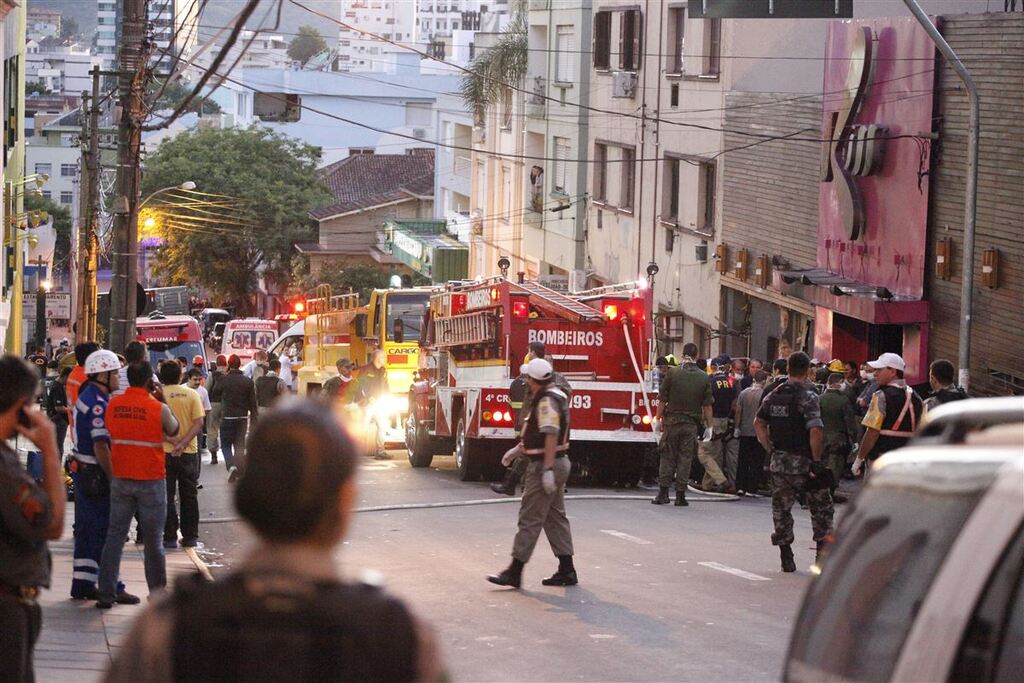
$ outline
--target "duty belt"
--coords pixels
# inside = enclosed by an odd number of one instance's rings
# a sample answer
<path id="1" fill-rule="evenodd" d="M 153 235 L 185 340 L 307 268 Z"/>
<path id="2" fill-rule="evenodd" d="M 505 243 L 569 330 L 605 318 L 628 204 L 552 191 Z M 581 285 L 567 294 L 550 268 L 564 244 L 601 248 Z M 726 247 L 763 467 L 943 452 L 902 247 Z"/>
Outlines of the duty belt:
<path id="1" fill-rule="evenodd" d="M 95 456 L 82 454 L 74 450 L 72 452 L 72 456 L 82 464 L 95 465 L 99 465 L 98 461 Z"/>

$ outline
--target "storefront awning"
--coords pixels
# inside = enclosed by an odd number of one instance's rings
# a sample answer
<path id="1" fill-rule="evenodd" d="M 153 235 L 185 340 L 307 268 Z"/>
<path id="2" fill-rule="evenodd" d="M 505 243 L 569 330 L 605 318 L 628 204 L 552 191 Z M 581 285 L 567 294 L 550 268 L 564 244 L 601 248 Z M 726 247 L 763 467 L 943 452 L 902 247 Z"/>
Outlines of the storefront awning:
<path id="1" fill-rule="evenodd" d="M 880 287 L 820 268 L 780 270 L 783 286 L 783 291 L 811 303 L 872 324 L 908 324 L 929 322 L 928 301 L 895 295 L 884 287 Z"/>
<path id="2" fill-rule="evenodd" d="M 446 221 L 412 220 L 401 220 L 389 219 L 384 226 L 386 244 L 393 257 L 436 283 L 464 279 L 468 276 L 468 246 L 446 232 Z"/>

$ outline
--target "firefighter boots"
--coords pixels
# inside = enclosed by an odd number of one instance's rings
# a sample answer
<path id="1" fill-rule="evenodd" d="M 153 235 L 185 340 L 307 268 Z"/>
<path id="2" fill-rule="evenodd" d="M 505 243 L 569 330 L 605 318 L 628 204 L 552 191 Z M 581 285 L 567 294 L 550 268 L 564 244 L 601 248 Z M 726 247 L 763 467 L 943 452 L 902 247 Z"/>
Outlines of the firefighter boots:
<path id="1" fill-rule="evenodd" d="M 542 585 L 549 586 L 570 586 L 578 584 L 578 579 L 576 571 L 574 567 L 573 559 L 571 555 L 558 556 L 559 562 L 559 567 L 555 574 L 548 578 L 542 580 Z"/>
<path id="2" fill-rule="evenodd" d="M 491 483 L 490 486 L 491 490 L 497 493 L 512 496 L 516 494 L 517 483 L 515 474 L 513 470 L 509 470 L 504 477 L 503 481 Z"/>
<path id="3" fill-rule="evenodd" d="M 790 545 L 780 545 L 781 570 L 786 573 L 796 572 L 796 566 L 793 553 Z"/>
<path id="4" fill-rule="evenodd" d="M 503 586 L 510 586 L 516 588 L 521 587 L 522 571 L 525 563 L 513 558 L 512 562 L 507 569 L 496 575 L 488 575 L 487 580 L 495 584 Z"/>
<path id="5" fill-rule="evenodd" d="M 652 501 L 652 504 L 660 505 L 664 505 L 670 503 L 669 491 L 669 487 L 661 486 L 657 495 Z"/>
<path id="6" fill-rule="evenodd" d="M 684 492 L 677 492 L 675 500 L 675 506 L 680 507 L 685 507 L 689 505 Z"/>

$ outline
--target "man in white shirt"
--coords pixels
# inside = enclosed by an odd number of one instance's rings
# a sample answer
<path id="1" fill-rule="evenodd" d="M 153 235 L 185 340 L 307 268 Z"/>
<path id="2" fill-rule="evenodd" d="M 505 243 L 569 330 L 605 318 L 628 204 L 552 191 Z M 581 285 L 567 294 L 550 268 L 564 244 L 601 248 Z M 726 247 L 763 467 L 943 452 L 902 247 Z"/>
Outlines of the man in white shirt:
<path id="1" fill-rule="evenodd" d="M 254 381 L 260 377 L 264 376 L 267 372 L 268 356 L 266 351 L 260 349 L 256 350 L 251 361 L 242 367 L 241 371 L 245 376 Z"/>
<path id="2" fill-rule="evenodd" d="M 202 464 L 202 455 L 204 450 L 207 450 L 207 436 L 208 422 L 210 418 L 212 407 L 208 392 L 204 385 L 205 380 L 200 370 L 194 367 L 187 374 L 187 386 L 197 392 L 199 396 L 205 416 L 203 427 L 199 437 L 199 447 L 197 461 L 197 480 L 201 474 Z M 201 488 L 204 486 L 200 483 L 196 488 Z"/>

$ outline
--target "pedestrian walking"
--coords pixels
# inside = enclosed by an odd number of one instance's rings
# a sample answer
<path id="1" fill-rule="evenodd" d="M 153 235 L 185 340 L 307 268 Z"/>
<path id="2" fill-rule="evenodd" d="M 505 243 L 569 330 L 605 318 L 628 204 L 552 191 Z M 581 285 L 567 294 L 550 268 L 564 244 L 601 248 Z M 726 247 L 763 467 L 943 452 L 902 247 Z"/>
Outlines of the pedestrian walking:
<path id="1" fill-rule="evenodd" d="M 737 493 L 753 494 L 763 489 L 765 451 L 758 440 L 754 422 L 763 397 L 764 386 L 768 376 L 762 369 L 755 373 L 752 385 L 741 391 L 736 401 L 735 431 L 734 436 L 739 441 L 738 468 L 736 483 Z"/>
<path id="2" fill-rule="evenodd" d="M 246 680 L 339 681 L 437 681 L 446 679 L 431 629 L 415 617 L 403 603 L 376 587 L 341 580 L 335 553 L 349 526 L 356 497 L 357 449 L 332 412 L 313 402 L 297 401 L 269 413 L 255 424 L 246 472 L 235 490 L 235 508 L 257 536 L 257 545 L 237 569 L 213 584 L 193 575 L 177 581 L 174 593 L 152 603 L 122 643 L 105 678 L 111 682 Z"/>
<path id="3" fill-rule="evenodd" d="M 358 375 L 356 392 L 357 402 L 365 411 L 370 412 L 370 407 L 388 393 L 387 371 L 385 365 L 386 356 L 382 349 L 375 349 L 372 354 L 370 362 L 361 368 Z M 367 447 L 373 450 L 374 457 L 379 460 L 386 460 L 390 458 L 385 449 L 384 435 L 387 426 L 382 417 L 372 414 L 367 424 L 372 433 L 367 437 L 373 440 L 373 445 Z"/>
<path id="4" fill-rule="evenodd" d="M 693 457 L 697 455 L 697 440 L 702 436 L 709 437 L 711 430 L 713 396 L 711 386 L 707 375 L 694 360 L 699 351 L 695 344 L 687 343 L 683 350 L 684 359 L 682 365 L 670 369 L 660 385 L 657 415 L 654 424 L 662 433 L 660 441 L 661 458 L 659 468 L 659 491 L 652 504 L 663 505 L 670 502 L 669 489 L 674 480 L 676 487 L 676 505 L 682 507 L 688 505 L 686 494 Z"/>
<path id="5" fill-rule="evenodd" d="M 487 576 L 491 583 L 520 588 L 523 568 L 529 560 L 543 530 L 559 563 L 557 572 L 542 581 L 543 586 L 570 586 L 579 583 L 572 556 L 574 552 L 570 524 L 565 512 L 564 489 L 571 470 L 571 464 L 568 457 L 570 428 L 568 396 L 553 384 L 553 368 L 546 359 L 536 358 L 527 363 L 524 371 L 528 378 L 530 391 L 534 398 L 530 412 L 524 424 L 520 449 L 531 460 L 525 476 L 525 488 L 519 513 L 518 530 L 513 543 L 511 565 L 499 574 Z"/>
<path id="6" fill-rule="evenodd" d="M 55 429 L 58 453 L 63 463 L 64 447 L 70 422 L 70 410 L 67 397 L 66 388 L 68 378 L 71 372 L 71 368 L 63 368 L 57 378 L 49 387 L 46 399 L 46 414 L 53 424 Z"/>
<path id="7" fill-rule="evenodd" d="M 155 397 L 163 395 L 153 382 L 153 370 L 148 360 L 143 360 L 128 367 L 128 387 L 125 392 L 112 398 L 107 406 L 106 423 L 111 442 L 110 455 L 111 471 L 110 520 L 101 556 L 97 608 L 109 610 L 117 601 L 115 594 L 123 548 L 133 517 L 138 517 L 137 537 L 143 541 L 144 570 L 150 596 L 166 587 L 166 570 L 164 552 L 160 542 L 167 510 L 163 437 L 178 430 L 178 422 L 167 405 Z M 177 362 L 171 361 L 166 364 L 178 368 Z"/>
<path id="8" fill-rule="evenodd" d="M 194 367 L 186 373 L 186 385 L 198 393 L 204 413 L 203 427 L 199 435 L 199 456 L 197 460 L 197 479 L 201 478 L 201 473 L 203 462 L 203 452 L 209 450 L 208 441 L 208 427 L 212 406 L 207 389 L 204 384 L 207 378 L 196 368 Z M 201 482 L 197 488 L 203 489 Z"/>
<path id="9" fill-rule="evenodd" d="M 71 471 L 75 489 L 74 550 L 71 599 L 96 599 L 99 566 L 110 522 L 110 502 L 111 442 L 106 423 L 106 413 L 110 394 L 118 388 L 120 361 L 114 353 L 108 350 L 96 350 L 88 356 L 83 367 L 87 378 L 75 403 L 74 426 L 76 435 Z M 122 582 L 116 585 L 116 601 L 122 604 L 137 604 L 140 598 L 125 592 Z"/>
<path id="10" fill-rule="evenodd" d="M 733 384 L 729 372 L 731 360 L 728 355 L 723 354 L 712 359 L 711 364 L 714 369 L 710 382 L 713 397 L 711 427 L 712 431 L 711 438 L 702 441 L 699 447 L 698 457 L 705 470 L 702 488 L 734 489 L 734 483 L 737 473 L 739 442 L 733 436 L 734 428 L 732 423 L 733 407 L 739 391 Z M 725 478 L 724 486 L 716 472 L 720 472 Z"/>
<path id="11" fill-rule="evenodd" d="M 817 545 L 816 561 L 820 567 L 828 537 L 832 533 L 833 506 L 829 488 L 809 488 L 808 484 L 828 470 L 821 464 L 823 429 L 818 396 L 808 379 L 810 360 L 804 352 L 794 352 L 787 360 L 788 380 L 765 396 L 755 420 L 755 428 L 761 444 L 770 454 L 770 467 L 772 487 L 772 509 L 774 528 L 772 543 L 779 547 L 782 572 L 795 572 L 796 566 L 791 546 L 794 540 L 792 508 L 799 493 L 805 493 L 810 510 L 814 541 Z"/>
<path id="12" fill-rule="evenodd" d="M 0 360 L 0 681 L 34 681 L 33 651 L 41 629 L 42 612 L 37 600 L 41 589 L 49 588 L 51 580 L 51 560 L 46 541 L 59 539 L 63 531 L 65 502 L 63 479 L 54 426 L 49 419 L 34 406 L 38 384 L 35 368 L 14 355 L 4 355 Z M 21 465 L 18 454 L 6 444 L 18 435 L 28 439 L 41 454 L 42 482 L 36 482 Z"/>
<path id="13" fill-rule="evenodd" d="M 924 401 L 924 411 L 926 412 L 940 405 L 969 398 L 965 390 L 961 387 L 955 384 L 956 368 L 949 360 L 939 359 L 932 362 L 929 369 L 929 383 L 932 390 L 931 396 Z"/>
<path id="14" fill-rule="evenodd" d="M 854 475 L 858 475 L 865 462 L 872 463 L 885 453 L 903 447 L 914 434 L 923 414 L 923 400 L 905 381 L 905 361 L 896 353 L 882 353 L 876 361 L 871 361 L 867 364 L 874 370 L 874 382 L 879 388 L 872 394 L 870 403 L 862 424 L 865 428 L 852 469 Z"/>
<path id="15" fill-rule="evenodd" d="M 227 358 L 223 355 L 218 355 L 207 379 L 207 389 L 211 406 L 208 415 L 207 423 L 208 445 L 211 455 L 211 465 L 218 464 L 218 455 L 220 448 L 219 437 L 221 422 L 223 414 L 223 406 L 219 395 L 214 398 L 214 389 L 218 381 L 223 377 L 227 370 Z"/>
<path id="16" fill-rule="evenodd" d="M 823 450 L 822 459 L 832 472 L 833 478 L 832 494 L 833 502 L 845 502 L 847 498 L 836 491 L 850 455 L 858 441 L 859 431 L 855 412 L 847 396 L 843 394 L 844 382 L 844 375 L 834 371 L 827 379 L 827 388 L 820 397 L 819 402 L 823 427 Z"/>
<path id="17" fill-rule="evenodd" d="M 188 386 L 180 384 L 180 367 L 173 363 L 164 362 L 159 369 L 160 382 L 164 385 L 163 395 L 167 405 L 178 422 L 178 429 L 171 433 L 163 442 L 165 457 L 166 485 L 166 518 L 163 530 L 163 547 L 174 548 L 178 545 L 179 518 L 182 536 L 181 547 L 195 547 L 198 541 L 199 510 L 197 493 L 199 473 L 199 463 L 198 436 L 201 431 L 205 414 L 199 394 Z M 180 519 L 175 504 L 176 497 L 180 503 Z"/>
<path id="18" fill-rule="evenodd" d="M 269 360 L 267 374 L 256 379 L 255 384 L 257 402 L 260 408 L 269 409 L 278 401 L 281 396 L 286 395 L 289 391 L 287 383 L 280 376 L 281 363 L 279 359 Z"/>
<path id="19" fill-rule="evenodd" d="M 211 402 L 218 402 L 222 404 L 222 415 L 220 427 L 219 439 L 229 477 L 229 482 L 234 482 L 244 472 L 246 437 L 250 420 L 257 419 L 259 410 L 256 398 L 254 383 L 241 372 L 241 362 L 237 355 L 232 354 L 228 360 L 228 372 L 218 379 L 211 392 Z"/>

